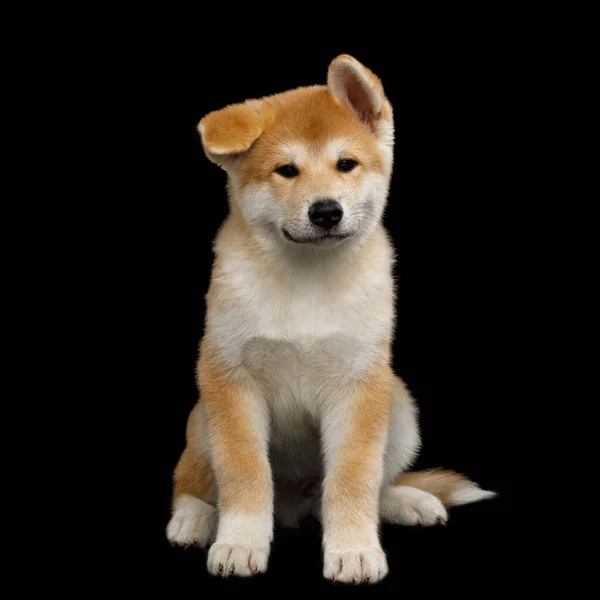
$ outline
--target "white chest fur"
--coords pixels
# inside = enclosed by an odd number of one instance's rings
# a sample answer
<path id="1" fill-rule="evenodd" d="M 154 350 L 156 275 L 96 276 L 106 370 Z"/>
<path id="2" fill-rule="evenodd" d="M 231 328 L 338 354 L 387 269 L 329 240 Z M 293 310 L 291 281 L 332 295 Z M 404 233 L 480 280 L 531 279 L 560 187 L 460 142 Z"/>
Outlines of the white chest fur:
<path id="1" fill-rule="evenodd" d="M 295 349 L 313 353 L 322 347 L 326 352 L 330 345 L 324 342 L 330 339 L 338 352 L 344 347 L 346 353 L 356 359 L 360 353 L 389 335 L 393 326 L 394 306 L 394 294 L 391 270 L 392 264 L 391 248 L 384 233 L 380 232 L 374 239 L 371 247 L 360 251 L 359 258 L 353 260 L 346 254 L 334 255 L 323 252 L 305 260 L 296 262 L 288 257 L 275 257 L 271 261 L 259 260 L 249 255 L 247 248 L 229 245 L 218 259 L 212 283 L 207 324 L 212 340 L 220 349 L 222 358 L 233 367 L 241 366 L 248 358 L 248 343 L 259 353 L 256 340 L 270 340 L 294 344 Z M 342 337 L 346 344 L 339 344 Z"/>

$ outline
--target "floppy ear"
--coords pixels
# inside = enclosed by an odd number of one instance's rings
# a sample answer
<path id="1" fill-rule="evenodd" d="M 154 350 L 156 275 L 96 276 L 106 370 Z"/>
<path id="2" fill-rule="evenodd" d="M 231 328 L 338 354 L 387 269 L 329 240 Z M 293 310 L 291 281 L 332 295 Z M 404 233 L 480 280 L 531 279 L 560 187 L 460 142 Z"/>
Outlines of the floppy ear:
<path id="1" fill-rule="evenodd" d="M 248 150 L 263 132 L 266 122 L 266 113 L 260 100 L 250 100 L 243 103 L 233 104 L 219 110 L 211 112 L 204 116 L 198 125 L 198 129 L 205 153 L 210 160 L 221 167 L 225 168 L 240 154 Z"/>
<path id="2" fill-rule="evenodd" d="M 369 127 L 374 134 L 387 144 L 393 144 L 393 113 L 391 105 L 386 96 L 380 79 L 366 67 L 350 55 L 343 54 L 334 59 L 330 64 L 328 71 L 327 84 L 330 92 L 337 101 L 346 106 L 357 116 L 359 120 Z"/>

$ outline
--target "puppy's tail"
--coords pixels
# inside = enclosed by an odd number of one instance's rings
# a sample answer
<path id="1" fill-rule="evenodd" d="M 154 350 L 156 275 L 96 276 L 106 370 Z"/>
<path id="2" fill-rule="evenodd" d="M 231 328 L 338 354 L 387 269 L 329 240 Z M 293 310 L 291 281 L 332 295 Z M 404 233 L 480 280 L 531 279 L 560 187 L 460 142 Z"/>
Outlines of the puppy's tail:
<path id="1" fill-rule="evenodd" d="M 400 475 L 393 481 L 393 485 L 404 485 L 416 488 L 430 493 L 435 496 L 447 507 L 473 503 L 498 496 L 496 492 L 481 489 L 480 486 L 463 475 L 450 470 L 436 468 L 420 471 L 408 472 Z"/>

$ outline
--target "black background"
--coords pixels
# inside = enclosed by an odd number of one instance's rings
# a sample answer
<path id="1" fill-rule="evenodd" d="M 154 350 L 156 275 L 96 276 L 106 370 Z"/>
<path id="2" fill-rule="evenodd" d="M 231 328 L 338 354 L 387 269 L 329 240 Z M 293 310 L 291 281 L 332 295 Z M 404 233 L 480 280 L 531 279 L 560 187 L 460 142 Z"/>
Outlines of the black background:
<path id="1" fill-rule="evenodd" d="M 485 488 L 499 492 L 498 499 L 452 509 L 446 528 L 412 530 L 384 525 L 382 535 L 391 573 L 377 588 L 399 596 L 409 587 L 425 591 L 448 580 L 459 590 L 485 581 L 487 588 L 512 582 L 516 575 L 513 504 L 515 411 L 513 400 L 518 383 L 511 374 L 511 346 L 517 290 L 512 242 L 520 163 L 514 159 L 522 142 L 521 85 L 527 74 L 511 50 L 511 30 L 491 26 L 471 28 L 449 20 L 448 25 L 396 43 L 389 33 L 384 41 L 339 31 L 335 40 L 309 29 L 269 43 L 259 32 L 222 40 L 219 52 L 206 34 L 185 28 L 143 37 L 126 60 L 127 86 L 144 90 L 130 107 L 131 159 L 128 173 L 134 184 L 130 197 L 135 232 L 123 262 L 125 284 L 143 291 L 129 306 L 131 320 L 141 324 L 129 351 L 140 360 L 136 391 L 129 404 L 141 412 L 146 446 L 132 460 L 130 476 L 146 490 L 140 520 L 153 561 L 145 566 L 145 580 L 200 591 L 335 589 L 323 581 L 319 532 L 312 523 L 299 533 L 277 531 L 267 574 L 250 581 L 222 581 L 208 576 L 202 551 L 171 549 L 164 535 L 170 512 L 171 473 L 184 446 L 185 421 L 196 399 L 194 368 L 204 320 L 204 295 L 209 285 L 212 240 L 227 211 L 224 173 L 204 157 L 195 126 L 204 114 L 227 104 L 304 85 L 324 83 L 329 62 L 339 53 L 350 53 L 379 75 L 396 114 L 395 167 L 385 222 L 397 249 L 398 321 L 394 353 L 395 369 L 405 380 L 420 405 L 423 450 L 416 468 L 443 466 L 466 473 Z"/>

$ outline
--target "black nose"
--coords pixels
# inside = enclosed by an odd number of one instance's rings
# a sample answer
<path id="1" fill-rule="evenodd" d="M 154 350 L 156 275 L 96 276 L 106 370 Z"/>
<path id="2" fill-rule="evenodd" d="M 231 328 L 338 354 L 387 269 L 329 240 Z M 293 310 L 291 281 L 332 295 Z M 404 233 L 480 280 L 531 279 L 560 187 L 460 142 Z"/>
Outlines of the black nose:
<path id="1" fill-rule="evenodd" d="M 342 207 L 337 201 L 330 199 L 322 199 L 314 202 L 309 208 L 308 214 L 310 221 L 319 227 L 328 230 L 335 226 L 342 219 L 343 213 Z"/>

